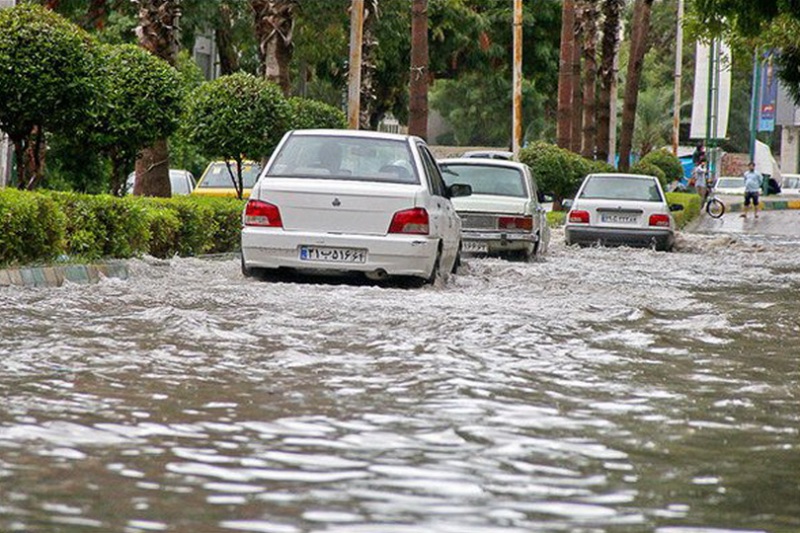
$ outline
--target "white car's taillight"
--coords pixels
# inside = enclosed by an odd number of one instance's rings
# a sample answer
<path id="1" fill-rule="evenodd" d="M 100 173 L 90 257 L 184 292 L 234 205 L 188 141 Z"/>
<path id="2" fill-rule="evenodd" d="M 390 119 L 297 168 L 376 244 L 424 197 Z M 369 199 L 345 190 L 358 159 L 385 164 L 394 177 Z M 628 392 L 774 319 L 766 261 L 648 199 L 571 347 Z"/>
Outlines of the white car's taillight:
<path id="1" fill-rule="evenodd" d="M 507 216 L 498 217 L 498 229 L 519 230 L 526 230 L 528 231 L 532 230 L 533 224 L 533 220 L 532 216 L 511 217 Z"/>
<path id="2" fill-rule="evenodd" d="M 282 222 L 279 208 L 275 205 L 259 200 L 249 200 L 246 205 L 243 220 L 245 226 L 275 227 L 282 228 Z"/>
<path id="3" fill-rule="evenodd" d="M 568 221 L 571 223 L 576 223 L 589 224 L 590 220 L 590 216 L 588 211 L 582 210 L 571 210 L 568 215 Z"/>
<path id="4" fill-rule="evenodd" d="M 395 213 L 391 222 L 388 233 L 411 234 L 429 235 L 429 216 L 426 210 L 422 208 L 414 208 L 401 211 Z"/>
<path id="5" fill-rule="evenodd" d="M 669 215 L 663 214 L 652 214 L 649 218 L 649 226 L 664 227 L 670 227 L 670 220 Z"/>

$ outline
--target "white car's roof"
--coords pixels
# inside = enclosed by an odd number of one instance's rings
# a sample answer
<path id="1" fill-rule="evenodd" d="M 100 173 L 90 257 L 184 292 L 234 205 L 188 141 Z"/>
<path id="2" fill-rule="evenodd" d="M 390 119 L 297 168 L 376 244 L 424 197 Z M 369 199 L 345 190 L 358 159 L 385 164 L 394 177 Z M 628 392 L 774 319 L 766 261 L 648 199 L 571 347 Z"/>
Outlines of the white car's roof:
<path id="1" fill-rule="evenodd" d="M 374 131 L 368 130 L 334 129 L 300 129 L 288 132 L 288 135 L 330 136 L 351 137 L 397 140 L 407 141 L 410 139 L 422 139 L 418 137 L 409 135 Z"/>
<path id="2" fill-rule="evenodd" d="M 437 160 L 439 164 L 457 164 L 462 165 L 485 166 L 513 168 L 523 170 L 527 165 L 515 161 L 500 159 L 466 158 L 450 158 Z"/>
<path id="3" fill-rule="evenodd" d="M 594 173 L 586 176 L 586 178 L 593 177 L 603 177 L 639 179 L 657 180 L 657 178 L 653 176 L 649 175 L 636 174 L 624 173 Z"/>

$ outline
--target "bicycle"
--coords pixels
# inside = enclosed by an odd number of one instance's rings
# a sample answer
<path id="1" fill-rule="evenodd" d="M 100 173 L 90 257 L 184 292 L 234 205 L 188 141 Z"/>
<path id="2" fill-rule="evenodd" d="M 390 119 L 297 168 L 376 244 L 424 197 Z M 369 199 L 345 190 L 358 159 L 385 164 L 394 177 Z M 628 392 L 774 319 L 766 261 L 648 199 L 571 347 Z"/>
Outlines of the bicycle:
<path id="1" fill-rule="evenodd" d="M 716 197 L 715 189 L 714 187 L 710 187 L 704 202 L 704 206 L 700 209 L 704 208 L 707 214 L 713 218 L 718 219 L 724 215 L 726 208 L 725 204 L 721 200 Z"/>

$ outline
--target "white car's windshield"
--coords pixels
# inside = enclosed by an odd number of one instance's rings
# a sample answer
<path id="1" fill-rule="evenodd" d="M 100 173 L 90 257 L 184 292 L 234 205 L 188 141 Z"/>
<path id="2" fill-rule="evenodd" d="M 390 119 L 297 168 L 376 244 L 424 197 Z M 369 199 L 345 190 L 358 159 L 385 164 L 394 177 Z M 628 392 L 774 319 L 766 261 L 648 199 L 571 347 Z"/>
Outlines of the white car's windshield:
<path id="1" fill-rule="evenodd" d="M 664 200 L 654 179 L 650 179 L 616 176 L 590 176 L 587 181 L 579 198 L 592 199 L 606 199 L 660 202 Z"/>
<path id="2" fill-rule="evenodd" d="M 443 164 L 443 178 L 448 186 L 455 183 L 471 185 L 473 195 L 478 194 L 502 196 L 523 197 L 528 197 L 524 181 L 524 176 L 519 169 L 506 167 L 470 165 Z"/>
<path id="3" fill-rule="evenodd" d="M 795 189 L 800 188 L 800 177 L 786 177 L 783 181 L 783 187 L 786 188 Z"/>
<path id="4" fill-rule="evenodd" d="M 214 162 L 208 168 L 198 186 L 200 188 L 234 188 L 231 176 L 231 171 L 236 178 L 236 162 L 231 162 L 230 166 L 231 170 L 230 173 L 225 162 Z M 252 188 L 256 181 L 261 170 L 260 165 L 251 163 L 242 163 L 242 173 L 243 183 L 245 188 Z"/>
<path id="5" fill-rule="evenodd" d="M 292 135 L 281 148 L 266 176 L 323 179 L 341 179 L 361 181 L 371 181 L 415 184 L 419 182 L 409 147 L 405 142 L 398 140 L 343 136 L 301 135 Z"/>
<path id="6" fill-rule="evenodd" d="M 739 188 L 744 187 L 744 182 L 743 178 L 723 178 L 725 177 L 719 179 L 716 185 L 717 188 Z"/>

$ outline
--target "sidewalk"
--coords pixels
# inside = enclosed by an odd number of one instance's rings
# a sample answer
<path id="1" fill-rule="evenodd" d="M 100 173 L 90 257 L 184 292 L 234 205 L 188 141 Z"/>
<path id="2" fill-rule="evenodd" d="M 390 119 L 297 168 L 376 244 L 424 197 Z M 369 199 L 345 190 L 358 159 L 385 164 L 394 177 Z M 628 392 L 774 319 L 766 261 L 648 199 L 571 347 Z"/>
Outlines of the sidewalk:
<path id="1" fill-rule="evenodd" d="M 760 206 L 761 210 L 787 210 L 800 209 L 800 196 L 794 195 L 790 196 L 776 195 L 760 197 Z M 719 195 L 717 196 L 726 205 L 726 211 L 733 212 L 740 212 L 743 208 L 743 196 Z"/>

